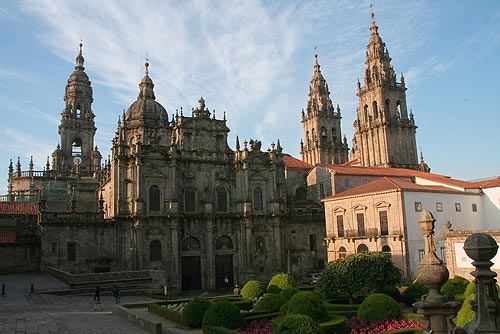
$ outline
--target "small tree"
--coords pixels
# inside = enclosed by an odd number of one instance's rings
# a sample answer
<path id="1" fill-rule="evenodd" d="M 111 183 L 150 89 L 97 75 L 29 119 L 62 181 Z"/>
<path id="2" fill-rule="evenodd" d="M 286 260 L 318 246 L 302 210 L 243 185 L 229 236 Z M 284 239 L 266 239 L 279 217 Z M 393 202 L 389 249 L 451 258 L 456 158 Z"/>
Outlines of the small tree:
<path id="1" fill-rule="evenodd" d="M 353 298 L 361 295 L 363 291 L 367 292 L 376 291 L 388 286 L 393 286 L 399 284 L 402 277 L 401 272 L 392 262 L 389 256 L 383 253 L 368 252 L 354 254 L 342 259 L 337 260 L 329 263 L 324 271 L 322 278 L 316 285 L 316 291 L 328 298 L 332 298 L 341 295 L 348 294 L 351 304 Z"/>

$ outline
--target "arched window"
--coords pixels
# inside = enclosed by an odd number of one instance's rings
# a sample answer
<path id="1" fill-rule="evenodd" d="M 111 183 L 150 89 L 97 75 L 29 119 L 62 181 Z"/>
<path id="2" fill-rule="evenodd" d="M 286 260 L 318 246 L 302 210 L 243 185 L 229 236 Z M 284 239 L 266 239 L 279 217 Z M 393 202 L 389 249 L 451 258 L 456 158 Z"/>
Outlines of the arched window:
<path id="1" fill-rule="evenodd" d="M 150 243 L 149 247 L 150 249 L 150 261 L 160 261 L 161 259 L 161 242 L 158 240 L 152 240 Z"/>
<path id="2" fill-rule="evenodd" d="M 194 212 L 195 210 L 195 192 L 193 188 L 192 187 L 188 187 L 185 189 L 184 196 L 184 208 L 185 212 Z"/>
<path id="3" fill-rule="evenodd" d="M 255 252 L 257 255 L 261 254 L 259 255 L 265 254 L 266 250 L 265 241 L 263 237 L 261 236 L 257 236 L 255 240 Z"/>
<path id="4" fill-rule="evenodd" d="M 80 118 L 81 116 L 81 109 L 80 105 L 77 105 L 75 113 L 76 114 L 76 118 Z"/>
<path id="5" fill-rule="evenodd" d="M 387 118 L 388 115 L 389 117 L 390 115 L 390 100 L 388 99 L 386 100 L 385 101 L 385 108 L 384 112 Z"/>
<path id="6" fill-rule="evenodd" d="M 261 188 L 257 187 L 254 189 L 253 200 L 254 210 L 262 210 L 263 208 L 262 192 Z"/>
<path id="7" fill-rule="evenodd" d="M 335 128 L 332 128 L 332 141 L 335 142 L 337 138 L 337 132 Z"/>
<path id="8" fill-rule="evenodd" d="M 368 121 L 369 119 L 369 109 L 368 105 L 365 105 L 364 108 L 364 113 L 365 121 Z"/>
<path id="9" fill-rule="evenodd" d="M 310 142 L 309 131 L 306 131 L 306 145 L 309 145 Z"/>
<path id="10" fill-rule="evenodd" d="M 312 132 L 312 140 L 315 141 L 316 137 L 315 130 L 313 127 L 311 134 Z"/>
<path id="11" fill-rule="evenodd" d="M 225 188 L 221 187 L 217 189 L 217 211 L 222 212 L 227 212 L 228 210 L 227 196 L 227 192 Z"/>
<path id="12" fill-rule="evenodd" d="M 369 251 L 367 246 L 364 244 L 360 244 L 357 249 L 357 253 L 362 253 L 367 252 Z"/>
<path id="13" fill-rule="evenodd" d="M 81 156 L 82 154 L 82 143 L 81 139 L 77 137 L 77 138 L 74 139 L 72 145 L 72 156 Z"/>
<path id="14" fill-rule="evenodd" d="M 160 210 L 160 190 L 158 186 L 156 185 L 152 185 L 149 190 L 149 210 L 152 211 L 156 211 Z"/>
<path id="15" fill-rule="evenodd" d="M 326 143 L 327 139 L 327 132 L 326 127 L 321 127 L 320 133 L 321 137 L 321 141 L 322 143 Z"/>
<path id="16" fill-rule="evenodd" d="M 346 257 L 346 248 L 342 246 L 339 249 L 339 258 L 341 259 Z"/>
<path id="17" fill-rule="evenodd" d="M 402 116 L 401 109 L 401 101 L 397 101 L 396 105 L 397 109 L 397 116 L 400 117 Z"/>
<path id="18" fill-rule="evenodd" d="M 376 101 L 373 101 L 373 116 L 374 118 L 378 118 L 378 106 Z"/>
<path id="19" fill-rule="evenodd" d="M 194 237 L 187 237 L 182 243 L 182 251 L 199 251 L 201 250 L 200 243 L 198 239 Z"/>
<path id="20" fill-rule="evenodd" d="M 231 239 L 227 236 L 221 236 L 221 237 L 217 239 L 215 247 L 216 245 L 216 250 L 229 250 L 233 249 L 233 243 Z"/>
<path id="21" fill-rule="evenodd" d="M 295 192 L 295 200 L 300 201 L 308 200 L 307 199 L 307 191 L 305 187 L 303 186 L 301 186 L 297 188 Z"/>
<path id="22" fill-rule="evenodd" d="M 386 245 L 385 244 L 382 248 L 382 252 L 387 253 L 391 253 L 391 249 L 390 246 Z"/>

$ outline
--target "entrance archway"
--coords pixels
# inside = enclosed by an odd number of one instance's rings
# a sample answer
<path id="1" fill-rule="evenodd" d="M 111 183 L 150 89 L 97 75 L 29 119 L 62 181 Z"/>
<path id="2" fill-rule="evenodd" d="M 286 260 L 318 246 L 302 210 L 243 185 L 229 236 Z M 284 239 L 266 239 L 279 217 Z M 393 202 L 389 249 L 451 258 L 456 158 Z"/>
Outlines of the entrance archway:
<path id="1" fill-rule="evenodd" d="M 225 288 L 225 283 L 224 281 L 227 276 L 229 282 L 229 286 L 233 286 L 235 284 L 234 280 L 233 271 L 233 243 L 230 237 L 226 236 L 222 236 L 216 240 L 215 247 L 216 254 L 215 257 L 215 270 L 216 288 L 220 289 Z"/>
<path id="2" fill-rule="evenodd" d="M 201 249 L 199 240 L 193 237 L 188 237 L 182 242 L 181 269 L 181 276 L 182 281 L 181 286 L 182 291 L 197 290 L 201 290 L 201 266 L 200 255 Z"/>

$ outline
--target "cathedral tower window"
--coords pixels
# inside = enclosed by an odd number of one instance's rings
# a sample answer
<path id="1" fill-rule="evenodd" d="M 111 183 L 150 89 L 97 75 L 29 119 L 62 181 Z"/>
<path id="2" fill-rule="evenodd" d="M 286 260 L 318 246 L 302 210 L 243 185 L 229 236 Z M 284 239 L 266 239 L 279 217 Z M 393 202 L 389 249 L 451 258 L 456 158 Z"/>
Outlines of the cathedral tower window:
<path id="1" fill-rule="evenodd" d="M 369 118 L 369 109 L 368 105 L 365 105 L 364 108 L 364 113 L 365 121 L 368 122 Z"/>
<path id="2" fill-rule="evenodd" d="M 72 147 L 72 156 L 81 156 L 82 154 L 82 142 L 80 138 L 76 138 L 73 140 Z"/>
<path id="3" fill-rule="evenodd" d="M 263 210 L 262 189 L 258 187 L 257 186 L 254 190 L 253 199 L 254 210 Z"/>
<path id="4" fill-rule="evenodd" d="M 312 132 L 312 141 L 315 142 L 316 137 L 315 130 L 313 127 Z"/>
<path id="5" fill-rule="evenodd" d="M 396 105 L 397 107 L 397 117 L 400 118 L 401 118 L 402 115 L 401 110 L 402 112 L 401 107 L 401 101 L 397 101 Z"/>
<path id="6" fill-rule="evenodd" d="M 327 143 L 327 132 L 326 127 L 321 127 L 320 133 L 321 139 L 320 137 L 321 141 L 321 144 L 324 145 Z"/>
<path id="7" fill-rule="evenodd" d="M 160 190 L 158 186 L 156 185 L 152 185 L 149 190 L 149 210 L 152 211 L 156 211 L 160 210 Z"/>
<path id="8" fill-rule="evenodd" d="M 332 128 L 332 140 L 334 143 L 337 139 L 337 132 L 335 128 Z"/>
<path id="9" fill-rule="evenodd" d="M 195 192 L 193 188 L 191 187 L 189 187 L 185 189 L 184 196 L 184 208 L 185 212 L 194 212 L 195 210 Z"/>
<path id="10" fill-rule="evenodd" d="M 388 99 L 386 100 L 385 101 L 385 109 L 384 111 L 386 115 L 390 115 L 390 100 Z"/>
<path id="11" fill-rule="evenodd" d="M 161 259 L 161 242 L 158 240 L 152 240 L 150 243 L 149 247 L 150 251 L 150 261 L 160 261 Z"/>
<path id="12" fill-rule="evenodd" d="M 373 101 L 373 108 L 372 106 L 373 112 L 373 116 L 374 118 L 378 118 L 378 106 L 376 101 Z"/>
<path id="13" fill-rule="evenodd" d="M 228 198 L 226 189 L 222 187 L 219 187 L 217 191 L 217 211 L 222 212 L 227 212 L 228 210 Z"/>

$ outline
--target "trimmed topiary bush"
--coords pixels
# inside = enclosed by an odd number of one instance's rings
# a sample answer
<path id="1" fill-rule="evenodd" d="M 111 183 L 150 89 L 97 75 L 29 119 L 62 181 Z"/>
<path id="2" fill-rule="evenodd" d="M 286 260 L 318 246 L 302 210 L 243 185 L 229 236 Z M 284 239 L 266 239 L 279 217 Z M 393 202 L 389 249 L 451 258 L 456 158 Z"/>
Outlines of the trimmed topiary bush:
<path id="1" fill-rule="evenodd" d="M 412 304 L 418 301 L 420 301 L 422 296 L 428 293 L 428 288 L 416 280 L 408 287 L 408 288 L 403 291 L 402 296 L 403 302 L 404 302 L 406 306 L 412 306 Z"/>
<path id="2" fill-rule="evenodd" d="M 228 301 L 223 300 L 211 304 L 203 316 L 202 327 L 209 326 L 220 326 L 231 329 L 242 327 L 245 323 L 243 318 L 238 307 Z"/>
<path id="3" fill-rule="evenodd" d="M 203 317 L 208 308 L 210 307 L 211 303 L 209 300 L 201 298 L 196 298 L 188 302 L 182 313 L 182 322 L 186 325 L 193 328 L 197 328 L 201 327 L 202 323 Z"/>
<path id="4" fill-rule="evenodd" d="M 256 304 L 253 309 L 253 311 L 258 311 L 256 312 L 262 311 L 277 312 L 279 311 L 281 307 L 286 301 L 281 295 L 273 293 L 266 293 Z"/>
<path id="5" fill-rule="evenodd" d="M 288 315 L 282 318 L 277 322 L 273 322 L 273 326 L 272 333 L 275 334 L 321 334 L 321 330 L 319 326 L 313 319 L 308 316 L 299 314 L 292 315 Z"/>
<path id="6" fill-rule="evenodd" d="M 328 322 L 320 323 L 319 325 L 322 332 L 322 333 L 326 334 L 335 333 L 346 333 L 346 318 L 343 316 L 334 314 Z"/>
<path id="7" fill-rule="evenodd" d="M 241 293 L 242 297 L 247 298 L 251 300 L 255 300 L 261 296 L 266 292 L 266 288 L 265 284 L 257 280 L 251 280 L 246 283 L 243 287 L 241 291 Z"/>
<path id="8" fill-rule="evenodd" d="M 450 297 L 454 297 L 458 294 L 463 294 L 465 291 L 467 287 L 470 282 L 466 279 L 460 276 L 455 276 L 455 277 L 449 280 L 442 286 L 441 291 L 444 294 Z"/>
<path id="9" fill-rule="evenodd" d="M 469 302 L 475 300 L 475 296 L 474 292 L 475 286 L 474 282 L 470 282 L 466 288 L 464 295 L 464 301 L 456 317 L 453 319 L 455 324 L 460 327 L 464 327 L 468 323 L 474 319 L 475 313 L 472 308 Z"/>
<path id="10" fill-rule="evenodd" d="M 289 301 L 293 295 L 294 295 L 301 290 L 297 289 L 299 288 L 295 288 L 290 287 L 283 289 L 281 293 L 279 294 L 286 300 L 284 301 Z"/>
<path id="11" fill-rule="evenodd" d="M 287 288 L 293 288 L 297 287 L 297 283 L 296 282 L 292 276 L 287 274 L 275 274 L 269 283 L 267 287 L 267 291 L 271 293 L 279 293 L 283 290 Z"/>
<path id="12" fill-rule="evenodd" d="M 293 296 L 287 304 L 287 315 L 295 314 L 299 314 L 306 315 L 310 317 L 315 321 L 319 323 L 325 322 L 329 320 L 327 312 L 323 301 L 319 295 L 315 293 L 307 291 L 300 291 Z"/>
<path id="13" fill-rule="evenodd" d="M 280 309 L 279 312 L 280 316 L 285 316 L 287 314 L 288 310 L 288 302 L 284 304 L 283 304 Z"/>
<path id="14" fill-rule="evenodd" d="M 393 298 L 387 295 L 383 294 L 373 294 L 365 298 L 358 310 L 358 318 L 364 320 L 370 321 L 391 319 L 398 318 L 401 314 L 400 306 L 398 304 Z"/>
<path id="15" fill-rule="evenodd" d="M 402 298 L 399 289 L 394 286 L 384 286 L 386 287 L 382 287 L 376 290 L 375 293 L 381 293 L 389 296 L 399 302 Z"/>

